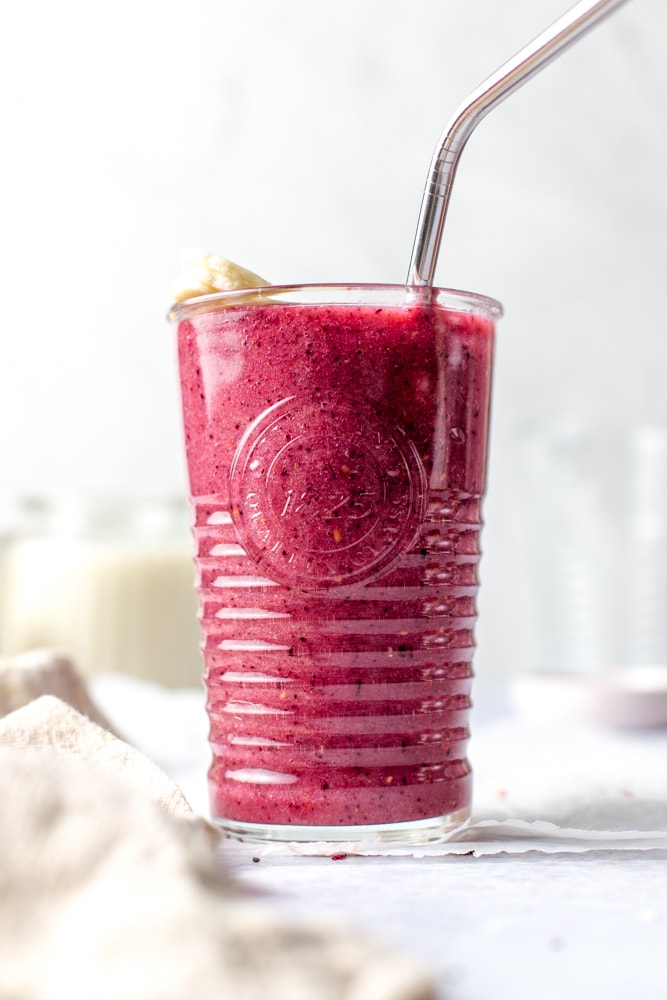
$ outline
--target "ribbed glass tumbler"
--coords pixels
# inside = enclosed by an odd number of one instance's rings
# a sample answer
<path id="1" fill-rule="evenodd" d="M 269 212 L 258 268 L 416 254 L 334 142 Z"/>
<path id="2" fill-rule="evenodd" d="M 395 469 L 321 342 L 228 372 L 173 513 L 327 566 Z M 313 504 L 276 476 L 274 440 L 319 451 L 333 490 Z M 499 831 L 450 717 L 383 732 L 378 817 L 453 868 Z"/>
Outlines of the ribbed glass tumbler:
<path id="1" fill-rule="evenodd" d="M 393 286 L 275 286 L 202 297 L 175 306 L 187 455 L 194 517 L 199 600 L 213 762 L 209 774 L 212 815 L 230 835 L 247 840 L 331 841 L 398 840 L 414 843 L 437 841 L 469 817 L 471 783 L 466 751 L 478 580 L 480 509 L 485 479 L 494 323 L 501 309 L 495 301 L 467 293 Z"/>

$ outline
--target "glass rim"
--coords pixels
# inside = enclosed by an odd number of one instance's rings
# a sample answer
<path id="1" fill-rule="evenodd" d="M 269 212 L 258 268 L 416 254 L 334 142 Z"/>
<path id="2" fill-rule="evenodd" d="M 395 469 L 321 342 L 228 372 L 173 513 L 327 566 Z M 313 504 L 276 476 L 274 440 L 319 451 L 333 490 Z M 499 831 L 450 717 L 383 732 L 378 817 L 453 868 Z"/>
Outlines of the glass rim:
<path id="1" fill-rule="evenodd" d="M 336 282 L 332 283 L 313 283 L 270 285 L 224 291 L 190 297 L 172 305 L 168 313 L 168 319 L 177 322 L 194 315 L 217 311 L 216 307 L 225 308 L 237 305 L 258 306 L 269 304 L 298 305 L 332 304 L 353 305 L 384 305 L 416 304 L 421 301 L 446 307 L 459 312 L 481 314 L 492 321 L 503 317 L 503 305 L 494 298 L 479 293 L 441 287 L 383 283 Z M 364 293 L 367 298 L 362 300 L 358 293 Z"/>

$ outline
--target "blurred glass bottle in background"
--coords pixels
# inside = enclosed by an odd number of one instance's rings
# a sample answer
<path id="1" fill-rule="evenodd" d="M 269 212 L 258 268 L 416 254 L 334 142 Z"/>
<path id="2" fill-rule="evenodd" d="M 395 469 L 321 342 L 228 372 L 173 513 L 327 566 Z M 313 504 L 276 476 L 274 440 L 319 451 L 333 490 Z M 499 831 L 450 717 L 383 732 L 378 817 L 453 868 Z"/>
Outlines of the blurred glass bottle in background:
<path id="1" fill-rule="evenodd" d="M 0 654 L 9 655 L 40 647 L 55 648 L 70 656 L 84 676 L 117 671 L 172 687 L 196 686 L 200 683 L 201 665 L 193 583 L 194 572 L 188 507 L 180 501 L 127 499 L 75 500 L 24 499 L 5 510 L 0 543 Z"/>
<path id="2" fill-rule="evenodd" d="M 521 437 L 520 448 L 523 482 L 526 567 L 531 588 L 532 674 L 515 685 L 521 704 L 533 712 L 538 695 L 543 708 L 551 697 L 553 715 L 562 707 L 579 708 L 587 715 L 628 724 L 667 725 L 667 427 L 652 424 L 598 425 L 580 419 L 566 418 L 548 425 L 535 426 Z"/>
<path id="3" fill-rule="evenodd" d="M 597 671 L 617 667 L 667 664 L 667 428 L 652 426 L 595 428 L 571 421 L 534 429 L 524 442 L 523 464 L 527 483 L 529 546 L 537 628 L 536 668 L 576 671 Z"/>

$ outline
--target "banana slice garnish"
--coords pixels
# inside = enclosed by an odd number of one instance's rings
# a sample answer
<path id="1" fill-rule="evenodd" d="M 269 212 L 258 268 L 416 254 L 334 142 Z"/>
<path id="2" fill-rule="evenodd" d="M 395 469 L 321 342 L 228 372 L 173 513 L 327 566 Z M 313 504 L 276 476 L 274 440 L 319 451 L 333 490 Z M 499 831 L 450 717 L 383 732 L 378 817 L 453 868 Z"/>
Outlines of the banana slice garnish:
<path id="1" fill-rule="evenodd" d="M 271 284 L 255 273 L 221 256 L 196 248 L 189 248 L 183 252 L 180 259 L 181 269 L 172 296 L 173 302 L 179 302 L 189 298 L 213 293 L 266 286 Z"/>

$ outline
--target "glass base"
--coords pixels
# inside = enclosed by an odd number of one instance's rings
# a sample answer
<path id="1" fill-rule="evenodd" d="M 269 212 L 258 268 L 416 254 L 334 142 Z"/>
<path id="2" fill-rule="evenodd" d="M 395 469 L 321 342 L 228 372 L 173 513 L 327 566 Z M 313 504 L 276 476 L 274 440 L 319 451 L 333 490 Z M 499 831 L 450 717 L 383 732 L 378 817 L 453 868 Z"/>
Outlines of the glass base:
<path id="1" fill-rule="evenodd" d="M 385 824 L 365 825 L 319 826 L 244 823 L 222 818 L 212 817 L 214 821 L 230 839 L 248 843 L 287 842 L 311 843 L 316 842 L 346 843 L 423 845 L 443 842 L 454 832 L 467 824 L 469 817 L 468 809 L 462 809 L 447 815 L 412 821 Z"/>

